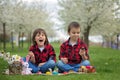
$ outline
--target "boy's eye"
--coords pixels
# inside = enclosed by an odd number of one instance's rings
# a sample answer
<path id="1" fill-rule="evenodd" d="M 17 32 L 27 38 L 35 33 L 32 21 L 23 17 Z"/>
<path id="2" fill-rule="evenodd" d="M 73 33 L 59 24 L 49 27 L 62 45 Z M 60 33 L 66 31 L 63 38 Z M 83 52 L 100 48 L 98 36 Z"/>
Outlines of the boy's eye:
<path id="1" fill-rule="evenodd" d="M 72 32 L 72 34 L 79 34 L 81 32 Z"/>
<path id="2" fill-rule="evenodd" d="M 35 35 L 38 36 L 40 36 L 40 34 Z"/>
<path id="3" fill-rule="evenodd" d="M 80 32 L 77 32 L 78 35 Z"/>
<path id="4" fill-rule="evenodd" d="M 45 36 L 43 33 L 42 36 Z"/>
<path id="5" fill-rule="evenodd" d="M 43 34 L 39 34 L 35 35 L 39 37 L 40 36 L 46 36 Z"/>
<path id="6" fill-rule="evenodd" d="M 38 38 L 40 35 L 37 35 Z"/>
<path id="7" fill-rule="evenodd" d="M 74 34 L 75 34 L 75 32 L 71 32 Z"/>

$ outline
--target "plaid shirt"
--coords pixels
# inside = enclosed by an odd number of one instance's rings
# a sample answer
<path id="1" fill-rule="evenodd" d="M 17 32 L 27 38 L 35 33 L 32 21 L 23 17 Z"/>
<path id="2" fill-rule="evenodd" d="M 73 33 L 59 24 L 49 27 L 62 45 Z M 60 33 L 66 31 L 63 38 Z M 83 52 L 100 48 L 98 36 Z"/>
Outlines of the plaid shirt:
<path id="1" fill-rule="evenodd" d="M 36 45 L 31 46 L 29 50 L 30 51 L 32 51 L 35 57 L 36 64 L 39 65 L 37 64 L 42 63 L 48 61 L 49 59 L 53 59 L 56 63 L 56 55 L 53 47 L 49 44 L 47 45 L 45 45 L 43 51 L 42 52 L 40 51 L 38 46 Z"/>
<path id="2" fill-rule="evenodd" d="M 68 64 L 77 64 L 81 62 L 82 61 L 82 57 L 79 53 L 80 49 L 84 47 L 86 52 L 86 54 L 84 55 L 88 56 L 89 59 L 88 50 L 88 49 L 86 45 L 82 40 L 78 39 L 77 43 L 73 46 L 69 43 L 70 37 L 68 40 L 63 43 L 60 47 L 60 52 L 59 59 L 64 58 L 68 58 Z"/>

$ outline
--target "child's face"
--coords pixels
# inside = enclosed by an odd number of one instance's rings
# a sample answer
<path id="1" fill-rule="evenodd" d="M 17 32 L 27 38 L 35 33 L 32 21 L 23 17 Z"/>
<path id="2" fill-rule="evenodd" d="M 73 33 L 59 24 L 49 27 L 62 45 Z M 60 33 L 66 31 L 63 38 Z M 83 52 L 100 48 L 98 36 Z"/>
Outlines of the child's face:
<path id="1" fill-rule="evenodd" d="M 37 33 L 35 37 L 35 40 L 37 44 L 39 47 L 43 47 L 45 42 L 46 38 L 45 34 L 41 32 L 42 33 Z"/>
<path id="2" fill-rule="evenodd" d="M 80 28 L 73 28 L 75 27 L 71 28 L 70 32 L 68 33 L 70 37 L 71 40 L 73 41 L 77 41 L 80 35 Z"/>

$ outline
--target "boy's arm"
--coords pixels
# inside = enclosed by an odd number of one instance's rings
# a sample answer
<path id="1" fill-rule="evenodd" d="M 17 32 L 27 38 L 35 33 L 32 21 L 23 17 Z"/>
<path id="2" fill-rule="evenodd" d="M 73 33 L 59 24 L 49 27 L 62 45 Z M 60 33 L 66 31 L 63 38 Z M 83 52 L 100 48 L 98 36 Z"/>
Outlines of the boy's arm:
<path id="1" fill-rule="evenodd" d="M 61 44 L 60 51 L 59 59 L 65 63 L 68 63 L 68 59 L 67 56 L 65 52 L 65 47 L 66 46 L 62 45 Z"/>
<path id="2" fill-rule="evenodd" d="M 60 46 L 60 50 L 59 59 L 63 58 L 67 58 L 65 51 L 65 46 L 63 44 Z"/>
<path id="3" fill-rule="evenodd" d="M 83 60 L 88 60 L 89 58 L 88 52 L 88 48 L 86 44 L 83 42 L 81 49 L 80 47 L 80 52 L 79 53 L 81 56 Z"/>
<path id="4" fill-rule="evenodd" d="M 34 46 L 30 46 L 28 55 L 30 56 L 30 61 L 33 63 L 35 63 L 35 57 L 33 52 L 34 50 Z"/>
<path id="5" fill-rule="evenodd" d="M 28 54 L 30 57 L 30 61 L 33 63 L 35 63 L 35 57 L 32 51 L 31 50 Z"/>
<path id="6" fill-rule="evenodd" d="M 88 56 L 85 54 L 87 54 L 85 50 L 86 49 L 80 49 L 79 55 L 80 54 L 83 60 L 88 60 Z"/>
<path id="7" fill-rule="evenodd" d="M 56 63 L 56 55 L 53 47 L 51 45 L 50 47 L 49 56 L 50 54 L 49 60 L 54 60 Z"/>

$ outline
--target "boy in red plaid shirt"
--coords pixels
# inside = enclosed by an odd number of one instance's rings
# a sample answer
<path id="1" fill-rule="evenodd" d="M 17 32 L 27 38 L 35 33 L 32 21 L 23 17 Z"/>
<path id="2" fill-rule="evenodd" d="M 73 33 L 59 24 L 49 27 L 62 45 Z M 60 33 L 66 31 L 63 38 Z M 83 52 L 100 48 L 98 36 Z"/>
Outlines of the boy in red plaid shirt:
<path id="1" fill-rule="evenodd" d="M 69 36 L 70 36 L 68 40 L 63 43 L 62 44 L 60 47 L 60 52 L 59 59 L 60 59 L 57 64 L 58 70 L 59 68 L 59 72 L 68 72 L 72 70 L 73 71 L 78 72 L 81 65 L 82 66 L 86 66 L 90 65 L 88 51 L 88 49 L 85 43 L 79 38 L 80 34 L 80 27 L 79 23 L 75 22 L 71 22 L 69 26 L 68 27 L 68 32 Z"/>
<path id="2" fill-rule="evenodd" d="M 33 33 L 32 42 L 33 40 L 33 45 L 29 48 L 29 52 L 28 55 L 30 58 L 29 63 L 28 61 L 29 65 L 29 68 L 32 68 L 32 72 L 35 73 L 40 71 L 40 72 L 44 73 L 49 70 L 50 67 L 52 70 L 53 70 L 55 66 L 56 59 L 56 55 L 54 49 L 49 43 L 46 33 L 43 29 L 40 28 L 36 29 Z M 25 58 L 22 59 L 25 61 Z"/>

